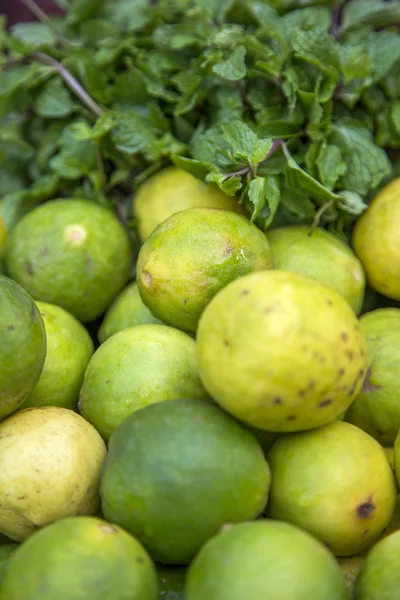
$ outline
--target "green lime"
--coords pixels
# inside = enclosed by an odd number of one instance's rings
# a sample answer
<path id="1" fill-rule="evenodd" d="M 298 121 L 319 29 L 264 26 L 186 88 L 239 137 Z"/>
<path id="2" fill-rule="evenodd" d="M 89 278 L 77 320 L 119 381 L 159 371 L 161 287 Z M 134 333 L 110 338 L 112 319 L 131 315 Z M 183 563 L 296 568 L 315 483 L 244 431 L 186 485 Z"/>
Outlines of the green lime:
<path id="1" fill-rule="evenodd" d="M 163 402 L 149 406 L 129 416 L 114 433 L 111 438 L 101 486 L 102 506 L 104 516 L 138 537 L 156 560 L 168 564 L 188 564 L 200 547 L 227 522 L 239 522 L 258 516 L 265 507 L 270 480 L 269 468 L 257 440 L 238 423 L 211 403 L 188 399 Z"/>
<path id="2" fill-rule="evenodd" d="M 396 531 L 383 539 L 376 544 L 369 553 L 357 578 L 355 586 L 355 592 L 354 596 L 355 600 L 400 600 L 400 572 L 399 568 L 400 558 L 400 531 Z"/>
<path id="3" fill-rule="evenodd" d="M 18 548 L 19 544 L 12 543 L 8 543 L 5 545 L 1 545 L 0 548 L 0 586 L 3 579 L 5 571 L 10 559 Z"/>
<path id="4" fill-rule="evenodd" d="M 350 248 L 335 235 L 321 228 L 311 231 L 309 226 L 290 226 L 269 231 L 267 236 L 272 251 L 275 267 L 282 270 L 295 272 L 311 276 L 332 288 L 348 302 L 357 315 L 360 312 L 364 297 L 365 283 L 365 277 L 362 265 Z"/>
<path id="5" fill-rule="evenodd" d="M 338 563 L 346 582 L 352 598 L 353 598 L 354 589 L 356 580 L 359 573 L 364 563 L 366 558 L 364 554 L 349 557 L 345 557 L 337 559 Z"/>
<path id="6" fill-rule="evenodd" d="M 0 591 L 0 600 L 158 600 L 157 575 L 153 564 L 148 554 L 137 540 L 117 526 L 93 517 L 76 517 L 61 520 L 50 525 L 34 535 L 17 550 L 9 562 Z"/>
<path id="7" fill-rule="evenodd" d="M 243 212 L 236 198 L 228 196 L 215 184 L 208 184 L 203 182 L 184 170 L 176 167 L 168 167 L 151 176 L 137 191 L 133 200 L 133 210 L 136 217 L 139 235 L 142 242 L 146 240 L 156 227 L 174 213 L 191 208 L 216 208 L 238 212 Z"/>
<path id="8" fill-rule="evenodd" d="M 188 335 L 169 326 L 148 324 L 126 329 L 114 335 L 96 351 L 88 365 L 80 395 L 79 408 L 83 417 L 93 425 L 107 441 L 114 429 L 133 412 L 149 404 L 171 399 L 191 397 L 207 401 L 209 398 L 201 383 L 198 372 L 195 341 Z"/>
<path id="9" fill-rule="evenodd" d="M 133 282 L 126 287 L 117 297 L 105 315 L 98 333 L 98 338 L 101 343 L 105 342 L 109 337 L 122 330 L 141 324 L 160 324 L 163 322 L 153 316 L 151 312 L 143 302 L 140 295 L 136 282 Z"/>
<path id="10" fill-rule="evenodd" d="M 174 214 L 157 227 L 140 249 L 137 266 L 137 281 L 143 301 L 155 316 L 167 323 L 189 332 L 195 332 L 200 315 L 206 306 L 216 293 L 231 281 L 253 271 L 272 268 L 271 252 L 265 235 L 254 225 L 243 216 L 228 211 L 204 208 L 193 208 Z"/>
<path id="11" fill-rule="evenodd" d="M 10 235 L 6 248 L 6 266 L 10 276 L 26 289 L 34 299 L 59 305 L 84 322 L 89 322 L 102 315 L 128 280 L 131 267 L 131 250 L 127 233 L 112 212 L 101 206 L 86 200 L 72 199 L 63 199 L 45 203 L 24 216 L 18 223 Z"/>
<path id="12" fill-rule="evenodd" d="M 334 558 L 326 548 L 309 534 L 289 524 L 271 520 L 261 520 L 256 522 L 244 523 L 228 527 L 205 544 L 190 566 L 185 589 L 185 600 L 334 600 L 348 600 L 349 596 L 343 576 Z"/>
<path id="13" fill-rule="evenodd" d="M 99 488 L 101 471 L 106 453 L 104 442 L 94 428 L 75 412 L 64 408 L 47 406 L 30 408 L 20 411 L 9 417 L 0 424 L 0 531 L 15 541 L 23 541 L 38 529 L 54 521 L 68 516 L 97 514 L 99 507 Z"/>
<path id="14" fill-rule="evenodd" d="M 268 461 L 271 467 L 272 481 L 268 513 L 270 517 L 294 523 L 313 534 L 330 548 L 336 556 L 354 555 L 364 550 L 381 535 L 390 522 L 395 511 L 397 492 L 394 474 L 384 450 L 376 440 L 360 429 L 348 423 L 337 421 L 318 429 L 281 437 L 274 445 L 268 454 Z"/>
<path id="15" fill-rule="evenodd" d="M 18 284 L 6 277 L 0 275 L 0 419 L 15 411 L 32 391 L 39 380 L 45 362 L 46 348 L 46 335 L 44 323 L 39 311 L 32 299 Z"/>
<path id="16" fill-rule="evenodd" d="M 38 383 L 31 394 L 23 404 L 22 408 L 34 406 L 59 406 L 76 410 L 80 391 L 86 369 L 94 348 L 92 339 L 82 324 L 74 317 L 62 308 L 58 306 L 41 302 L 36 302 L 45 325 L 47 340 L 47 352 L 44 367 Z"/>
<path id="17" fill-rule="evenodd" d="M 330 288 L 308 276 L 277 270 L 270 270 L 247 275 L 229 284 L 215 296 L 202 315 L 197 333 L 197 348 L 200 376 L 207 391 L 222 408 L 249 425 L 272 432 L 288 432 L 315 428 L 335 420 L 350 404 L 361 387 L 366 370 L 365 342 L 356 316 L 346 301 Z"/>
<path id="18" fill-rule="evenodd" d="M 349 408 L 346 414 L 346 420 L 356 425 L 377 439 L 382 445 L 391 446 L 394 442 L 400 427 L 400 310 L 395 308 L 383 308 L 368 313 L 362 316 L 360 320 L 361 329 L 367 342 L 367 352 L 369 368 L 361 390 Z"/>

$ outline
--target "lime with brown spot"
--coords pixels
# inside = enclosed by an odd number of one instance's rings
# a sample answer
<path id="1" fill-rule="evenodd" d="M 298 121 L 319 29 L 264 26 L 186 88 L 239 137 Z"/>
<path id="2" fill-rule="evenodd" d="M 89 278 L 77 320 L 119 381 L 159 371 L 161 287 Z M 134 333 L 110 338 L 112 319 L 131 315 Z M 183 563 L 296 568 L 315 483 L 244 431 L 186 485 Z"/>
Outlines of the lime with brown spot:
<path id="1" fill-rule="evenodd" d="M 270 498 L 267 511 L 268 516 L 293 523 L 308 531 L 323 542 L 338 556 L 350 556 L 363 551 L 382 534 L 391 521 L 396 507 L 397 489 L 394 474 L 385 452 L 376 440 L 360 429 L 348 423 L 337 421 L 318 429 L 281 437 L 274 445 L 268 454 L 268 461 L 271 467 L 272 479 Z"/>
<path id="2" fill-rule="evenodd" d="M 87 200 L 73 199 L 61 199 L 46 203 L 36 208 L 22 218 L 10 234 L 6 248 L 6 266 L 10 276 L 26 289 L 34 299 L 61 306 L 83 322 L 90 322 L 104 313 L 129 278 L 131 267 L 131 250 L 127 232 L 112 212 L 104 207 Z"/>
<path id="3" fill-rule="evenodd" d="M 159 224 L 177 212 L 191 208 L 218 208 L 243 214 L 243 209 L 235 197 L 228 196 L 215 184 L 205 183 L 184 170 L 176 167 L 167 167 L 152 176 L 140 186 L 133 199 L 133 211 L 136 217 L 140 240 L 144 242 Z"/>
<path id="4" fill-rule="evenodd" d="M 0 419 L 15 411 L 33 390 L 41 375 L 46 355 L 46 334 L 43 320 L 37 307 L 29 294 L 15 282 L 8 278 L 0 275 Z"/>
<path id="5" fill-rule="evenodd" d="M 361 387 L 366 371 L 366 345 L 356 316 L 346 301 L 330 288 L 308 276 L 277 270 L 271 270 L 251 274 L 232 282 L 219 292 L 206 308 L 200 320 L 197 336 L 197 350 L 200 376 L 207 391 L 222 408 L 249 425 L 272 432 L 289 432 L 315 428 L 333 421 L 349 406 Z"/>
<path id="6" fill-rule="evenodd" d="M 254 271 L 273 268 L 272 257 L 268 242 L 264 234 L 244 217 L 235 213 L 222 210 L 203 208 L 194 209 L 177 212 L 157 227 L 140 249 L 137 266 L 137 281 L 141 296 L 146 305 L 156 317 L 173 326 L 188 332 L 195 332 L 201 313 L 216 293 L 233 280 Z"/>
<path id="7" fill-rule="evenodd" d="M 126 287 L 117 297 L 106 313 L 103 320 L 98 333 L 98 338 L 101 343 L 105 342 L 108 338 L 118 332 L 131 327 L 142 324 L 162 324 L 162 321 L 156 318 L 142 301 L 136 282 L 133 282 Z"/>
<path id="8" fill-rule="evenodd" d="M 79 395 L 86 369 L 94 350 L 93 342 L 88 332 L 76 318 L 59 306 L 37 301 L 37 306 L 45 324 L 47 343 L 47 353 L 42 373 L 38 382 L 33 391 L 24 402 L 20 408 L 36 406 L 57 406 L 77 410 Z"/>
<path id="9" fill-rule="evenodd" d="M 158 600 L 158 585 L 155 567 L 146 551 L 136 539 L 115 525 L 94 517 L 74 517 L 60 520 L 37 533 L 17 549 L 8 564 L 1 587 L 0 597 L 3 600 Z"/>

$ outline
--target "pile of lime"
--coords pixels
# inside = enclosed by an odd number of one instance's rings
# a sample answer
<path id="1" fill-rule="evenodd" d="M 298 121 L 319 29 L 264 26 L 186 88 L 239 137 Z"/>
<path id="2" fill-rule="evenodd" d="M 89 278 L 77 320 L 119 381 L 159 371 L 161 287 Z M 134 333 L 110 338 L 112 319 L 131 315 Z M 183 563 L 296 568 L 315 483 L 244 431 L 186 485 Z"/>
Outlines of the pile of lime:
<path id="1" fill-rule="evenodd" d="M 400 600 L 400 308 L 400 177 L 385 185 L 354 224 L 349 244 L 319 223 L 278 225 L 279 220 L 264 232 L 238 198 L 171 165 L 150 175 L 134 195 L 132 209 L 135 219 L 129 223 L 116 212 L 84 197 L 52 199 L 26 211 L 8 231 L 0 215 L 0 538 L 0 600 L 350 600 Z"/>

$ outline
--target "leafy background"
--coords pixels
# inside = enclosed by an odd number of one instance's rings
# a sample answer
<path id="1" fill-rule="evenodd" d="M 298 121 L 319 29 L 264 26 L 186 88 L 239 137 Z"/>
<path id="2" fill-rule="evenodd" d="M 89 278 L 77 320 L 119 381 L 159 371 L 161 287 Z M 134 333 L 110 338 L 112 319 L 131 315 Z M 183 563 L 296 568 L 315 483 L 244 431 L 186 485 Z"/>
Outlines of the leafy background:
<path id="1" fill-rule="evenodd" d="M 354 222 L 379 188 L 400 172 L 400 1 L 375 0 L 328 1 L 272 0 L 56 0 L 65 16 L 38 15 L 42 22 L 20 23 L 8 28 L 3 16 L 0 31 L 0 196 L 6 226 L 11 229 L 20 216 L 39 203 L 55 197 L 82 197 L 113 207 L 135 236 L 132 193 L 152 173 L 172 162 L 244 202 L 256 224 L 263 229 L 285 223 L 321 224 L 346 239 Z"/>

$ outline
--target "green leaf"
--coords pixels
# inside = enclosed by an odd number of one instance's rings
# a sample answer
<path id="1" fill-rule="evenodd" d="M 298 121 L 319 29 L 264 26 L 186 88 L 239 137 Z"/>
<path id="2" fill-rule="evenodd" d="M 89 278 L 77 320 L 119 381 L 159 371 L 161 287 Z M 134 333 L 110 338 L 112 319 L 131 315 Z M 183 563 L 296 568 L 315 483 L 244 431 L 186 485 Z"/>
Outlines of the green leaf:
<path id="1" fill-rule="evenodd" d="M 390 162 L 384 150 L 375 145 L 368 130 L 356 126 L 350 122 L 344 121 L 333 126 L 330 138 L 330 142 L 336 145 L 340 148 L 343 158 L 347 166 L 347 171 L 340 179 L 340 183 L 343 188 L 350 190 L 364 196 L 371 190 L 377 187 L 383 179 L 390 175 L 391 171 L 391 167 Z"/>
<path id="2" fill-rule="evenodd" d="M 369 41 L 372 64 L 374 73 L 373 76 L 373 81 L 376 82 L 380 81 L 400 59 L 400 37 L 397 33 L 386 31 L 381 31 L 383 32 L 373 33 Z"/>
<path id="3" fill-rule="evenodd" d="M 347 169 L 346 163 L 343 159 L 340 149 L 336 146 L 331 144 L 324 144 L 322 147 L 316 160 L 317 168 L 318 166 L 319 177 L 322 183 L 329 189 L 334 189 L 335 186 L 340 177 L 344 175 Z"/>
<path id="4" fill-rule="evenodd" d="M 309 63 L 317 67 L 320 71 L 325 72 L 331 67 L 337 70 L 340 68 L 340 56 L 338 46 L 334 39 L 326 30 L 316 28 L 311 30 L 306 30 L 298 29 L 293 32 L 292 45 L 296 56 Z"/>
<path id="5" fill-rule="evenodd" d="M 223 174 L 221 173 L 212 172 L 207 175 L 206 181 L 210 183 L 216 183 L 220 188 L 223 192 L 230 196 L 234 196 L 242 187 L 242 178 L 239 176 L 232 176 L 228 178 Z"/>
<path id="6" fill-rule="evenodd" d="M 301 129 L 298 124 L 297 124 L 282 120 L 272 120 L 268 122 L 260 122 L 257 128 L 257 134 L 261 137 L 268 137 L 275 138 L 288 139 L 301 133 Z"/>
<path id="7" fill-rule="evenodd" d="M 258 177 L 252 180 L 250 183 L 248 191 L 248 197 L 254 208 L 251 216 L 251 220 L 262 226 L 265 231 L 272 222 L 279 206 L 280 198 L 281 195 L 280 190 L 279 181 L 277 177 L 269 176 L 271 177 Z"/>
<path id="8" fill-rule="evenodd" d="M 156 47 L 176 50 L 180 50 L 194 46 L 204 46 L 209 34 L 209 29 L 206 24 L 192 21 L 163 25 L 157 27 L 153 33 L 153 40 Z"/>
<path id="9" fill-rule="evenodd" d="M 143 115 L 138 112 L 132 111 L 125 111 L 127 112 L 117 114 L 115 120 L 115 124 L 112 131 L 112 139 L 118 150 L 128 154 L 133 154 L 150 149 L 156 138 L 156 130 L 146 119 Z"/>
<path id="10" fill-rule="evenodd" d="M 34 105 L 35 113 L 44 118 L 62 118 L 71 114 L 75 109 L 75 105 L 70 93 L 60 78 L 56 77 L 46 83 L 36 98 Z"/>
<path id="11" fill-rule="evenodd" d="M 55 43 L 55 36 L 52 30 L 45 24 L 37 22 L 30 23 L 19 23 L 11 27 L 11 34 L 26 44 L 34 47 L 46 45 L 51 45 Z"/>
<path id="12" fill-rule="evenodd" d="M 391 103 L 391 121 L 395 130 L 400 137 L 400 100 L 398 100 Z"/>
<path id="13" fill-rule="evenodd" d="M 213 72 L 221 77 L 230 81 L 237 81 L 244 78 L 246 75 L 246 66 L 245 62 L 246 50 L 243 46 L 238 46 L 227 59 L 213 66 Z"/>
<path id="14" fill-rule="evenodd" d="M 355 80 L 359 80 L 369 77 L 372 73 L 372 63 L 371 61 L 369 45 L 365 43 L 360 44 L 350 44 L 341 46 L 341 69 L 343 74 L 344 84 L 347 84 Z"/>
<path id="15" fill-rule="evenodd" d="M 342 24 L 340 30 L 341 34 L 352 28 L 358 28 L 362 25 L 369 25 L 375 27 L 385 27 L 391 25 L 397 25 L 400 21 L 400 3 L 396 0 L 385 3 L 380 0 L 353 0 L 345 5 L 342 16 Z"/>
<path id="16" fill-rule="evenodd" d="M 104 0 L 102 8 L 99 12 L 99 16 L 116 25 L 123 31 L 135 32 L 139 30 L 151 21 L 152 15 L 148 0 Z"/>
<path id="17" fill-rule="evenodd" d="M 204 181 L 210 172 L 219 172 L 212 163 L 203 162 L 185 157 L 176 155 L 171 157 L 174 164 L 179 167 L 187 171 L 193 175 L 197 178 Z"/>
<path id="18" fill-rule="evenodd" d="M 348 191 L 344 191 L 340 192 L 341 198 L 338 203 L 338 206 L 348 213 L 354 215 L 358 216 L 364 212 L 367 208 L 367 204 L 365 203 L 360 195 L 354 192 Z"/>
<path id="19" fill-rule="evenodd" d="M 72 24 L 76 24 L 91 18 L 95 16 L 100 7 L 102 7 L 104 0 L 71 0 L 68 9 L 68 21 Z"/>
<path id="20" fill-rule="evenodd" d="M 104 19 L 90 19 L 92 20 L 84 21 L 81 25 L 81 35 L 86 45 L 91 46 L 98 46 L 106 44 L 112 44 L 121 37 L 121 29 L 114 23 Z"/>
<path id="21" fill-rule="evenodd" d="M 257 177 L 251 181 L 249 186 L 248 195 L 250 201 L 253 205 L 253 211 L 251 217 L 251 221 L 253 221 L 259 216 L 261 212 L 264 207 L 266 200 L 266 186 L 267 180 L 262 177 Z"/>
<path id="22" fill-rule="evenodd" d="M 245 122 L 239 120 L 228 124 L 223 124 L 222 127 L 224 138 L 230 147 L 232 158 L 240 163 L 248 163 L 255 166 L 265 158 L 272 146 L 273 142 L 269 139 L 259 139 L 257 135 Z"/>
<path id="23" fill-rule="evenodd" d="M 77 120 L 65 128 L 61 137 L 60 144 L 61 152 L 55 156 L 50 161 L 50 166 L 53 171 L 62 178 L 74 180 L 87 175 L 97 166 L 97 153 L 95 145 L 91 140 L 86 139 L 82 139 L 82 130 L 85 124 Z"/>

